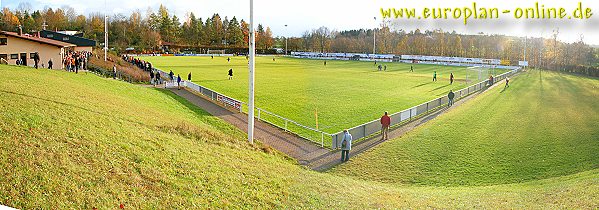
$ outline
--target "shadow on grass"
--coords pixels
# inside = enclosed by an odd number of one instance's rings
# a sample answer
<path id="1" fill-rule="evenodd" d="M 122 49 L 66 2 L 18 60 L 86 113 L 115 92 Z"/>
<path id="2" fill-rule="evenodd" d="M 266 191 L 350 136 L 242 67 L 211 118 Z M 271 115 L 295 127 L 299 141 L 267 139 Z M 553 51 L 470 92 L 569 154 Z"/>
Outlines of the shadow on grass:
<path id="1" fill-rule="evenodd" d="M 431 92 L 444 88 L 448 86 L 450 86 L 450 84 L 446 84 L 448 85 L 441 86 L 434 89 L 428 92 Z"/>
<path id="2" fill-rule="evenodd" d="M 431 83 L 433 82 L 427 82 L 425 83 L 424 83 L 417 85 L 411 88 L 415 88 L 420 87 Z"/>

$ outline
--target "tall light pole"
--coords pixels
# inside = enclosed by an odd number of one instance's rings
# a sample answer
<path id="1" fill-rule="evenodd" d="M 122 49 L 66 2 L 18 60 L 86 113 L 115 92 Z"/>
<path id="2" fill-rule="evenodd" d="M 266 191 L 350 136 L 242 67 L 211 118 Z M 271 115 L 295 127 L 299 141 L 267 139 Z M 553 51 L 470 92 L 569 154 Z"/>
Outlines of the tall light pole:
<path id="1" fill-rule="evenodd" d="M 286 56 L 288 51 L 288 47 L 287 40 L 288 42 L 288 37 L 286 35 L 285 40 L 285 54 Z M 285 25 L 286 30 L 288 25 L 286 24 L 285 24 Z"/>
<path id="2" fill-rule="evenodd" d="M 250 0 L 250 29 L 249 52 L 249 89 L 248 112 L 248 141 L 253 145 L 254 129 L 254 80 L 255 58 L 255 36 L 253 10 L 253 0 Z"/>
<path id="3" fill-rule="evenodd" d="M 373 57 L 375 53 L 376 55 L 376 27 L 377 29 L 376 24 L 376 17 L 374 17 L 375 23 L 375 27 L 373 31 L 373 55 Z"/>
<path id="4" fill-rule="evenodd" d="M 524 56 L 523 60 L 526 62 L 526 66 L 524 66 L 524 68 L 525 70 L 528 65 L 526 58 L 527 48 L 527 36 L 525 36 L 524 47 L 524 53 L 523 58 Z"/>
<path id="5" fill-rule="evenodd" d="M 107 61 L 107 56 L 108 42 L 107 25 L 107 11 L 108 13 L 106 6 L 106 0 L 105 1 L 105 32 L 104 36 L 105 40 L 103 41 L 105 41 L 104 46 L 104 61 Z"/>

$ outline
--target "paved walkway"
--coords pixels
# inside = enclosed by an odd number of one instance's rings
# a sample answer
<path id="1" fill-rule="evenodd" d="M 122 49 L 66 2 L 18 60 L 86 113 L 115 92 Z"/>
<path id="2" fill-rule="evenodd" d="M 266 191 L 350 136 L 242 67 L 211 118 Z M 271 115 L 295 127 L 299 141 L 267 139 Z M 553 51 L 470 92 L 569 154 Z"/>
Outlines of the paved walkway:
<path id="1" fill-rule="evenodd" d="M 255 138 L 259 141 L 297 160 L 300 164 L 317 171 L 325 171 L 341 163 L 340 158 L 340 150 L 333 151 L 319 146 L 313 143 L 266 123 L 256 120 L 255 123 Z M 214 116 L 216 116 L 237 127 L 247 133 L 247 114 L 229 110 L 213 103 L 209 100 L 195 94 L 185 89 L 179 90 L 172 87 L 172 92 L 184 98 Z M 454 106 L 441 108 L 415 120 L 401 126 L 390 129 L 389 136 L 390 139 L 396 138 L 433 119 L 451 109 L 488 90 L 488 89 L 471 94 L 460 100 L 455 102 Z M 352 145 L 351 156 L 353 157 L 378 145 L 386 141 L 381 140 L 381 135 L 378 134 L 370 138 L 361 141 Z M 503 84 L 502 82 L 496 82 L 490 89 Z"/>
<path id="2" fill-rule="evenodd" d="M 328 153 L 330 150 L 323 148 L 290 133 L 284 131 L 269 124 L 256 120 L 254 131 L 255 139 L 277 150 L 286 154 L 291 157 L 296 159 L 301 165 L 308 165 L 310 160 Z M 183 89 L 179 90 L 173 87 L 170 91 L 182 97 L 211 114 L 211 115 L 216 116 L 237 127 L 241 130 L 247 133 L 248 118 L 246 114 L 232 111 L 215 104 L 209 100 Z"/>

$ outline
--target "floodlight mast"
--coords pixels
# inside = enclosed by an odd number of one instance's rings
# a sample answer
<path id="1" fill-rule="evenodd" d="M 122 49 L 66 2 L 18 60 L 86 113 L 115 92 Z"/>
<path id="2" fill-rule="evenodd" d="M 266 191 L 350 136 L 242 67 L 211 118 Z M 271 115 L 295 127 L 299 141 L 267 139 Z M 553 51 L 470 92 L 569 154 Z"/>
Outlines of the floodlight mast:
<path id="1" fill-rule="evenodd" d="M 249 52 L 249 84 L 248 117 L 248 141 L 253 145 L 254 131 L 254 81 L 255 59 L 255 36 L 253 10 L 253 0 L 250 0 L 250 29 Z"/>
<path id="2" fill-rule="evenodd" d="M 105 37 L 104 42 L 105 40 L 104 45 L 104 60 L 106 63 L 107 59 L 108 42 L 107 25 L 107 15 L 106 0 L 105 1 L 105 30 L 104 39 Z"/>
<path id="3" fill-rule="evenodd" d="M 375 53 L 376 55 L 376 28 L 377 30 L 376 21 L 376 17 L 374 17 L 375 23 L 375 27 L 373 31 L 373 57 L 374 55 Z"/>

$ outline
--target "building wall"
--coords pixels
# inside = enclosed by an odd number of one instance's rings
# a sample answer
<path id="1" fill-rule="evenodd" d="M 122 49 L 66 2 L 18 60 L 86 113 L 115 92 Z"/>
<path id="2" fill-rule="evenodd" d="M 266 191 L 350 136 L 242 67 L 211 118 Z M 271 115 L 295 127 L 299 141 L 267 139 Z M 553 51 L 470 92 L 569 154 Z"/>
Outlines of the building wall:
<path id="1" fill-rule="evenodd" d="M 31 56 L 31 52 L 32 53 L 38 52 L 40 57 L 40 68 L 41 66 L 42 62 L 47 69 L 48 61 L 52 59 L 54 69 L 60 69 L 64 68 L 62 62 L 62 54 L 63 48 L 43 43 L 36 42 L 32 41 L 9 36 L 0 35 L 0 38 L 8 38 L 7 45 L 0 45 L 0 54 L 7 54 L 7 59 L 8 63 L 14 65 L 17 59 L 12 59 L 10 54 L 19 54 L 19 59 L 22 53 L 26 53 L 27 63 L 28 66 L 34 66 L 34 62 Z"/>
<path id="2" fill-rule="evenodd" d="M 92 52 L 92 48 L 91 46 L 87 47 L 81 47 L 77 46 L 79 47 L 75 47 L 75 51 L 83 51 Z"/>

